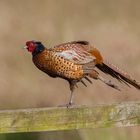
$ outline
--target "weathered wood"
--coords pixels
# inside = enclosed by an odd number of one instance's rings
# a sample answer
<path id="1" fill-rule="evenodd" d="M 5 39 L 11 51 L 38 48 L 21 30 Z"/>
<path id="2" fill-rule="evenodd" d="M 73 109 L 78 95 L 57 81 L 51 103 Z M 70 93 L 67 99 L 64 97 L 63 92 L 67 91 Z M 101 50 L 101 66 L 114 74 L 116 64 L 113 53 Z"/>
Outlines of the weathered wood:
<path id="1" fill-rule="evenodd" d="M 56 107 L 58 108 L 36 108 L 30 109 L 14 110 L 10 110 L 0 111 L 0 133 L 23 132 L 37 132 L 42 131 L 63 130 L 69 130 L 74 129 L 89 128 L 110 127 L 134 126 L 140 125 L 140 102 L 131 103 L 129 101 L 128 103 L 110 104 L 88 106 L 76 106 L 72 108 Z"/>

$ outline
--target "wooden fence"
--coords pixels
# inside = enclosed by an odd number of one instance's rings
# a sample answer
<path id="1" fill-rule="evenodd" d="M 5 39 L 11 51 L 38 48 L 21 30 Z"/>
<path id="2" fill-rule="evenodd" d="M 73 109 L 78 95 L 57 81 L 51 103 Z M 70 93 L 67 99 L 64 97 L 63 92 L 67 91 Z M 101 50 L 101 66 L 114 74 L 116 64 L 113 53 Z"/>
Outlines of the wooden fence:
<path id="1" fill-rule="evenodd" d="M 10 110 L 5 110 L 0 111 L 0 133 L 7 133 L 28 132 L 39 132 L 43 131 L 64 130 L 70 130 L 75 129 L 90 128 L 111 127 L 116 127 L 133 126 L 140 125 L 140 102 L 125 102 L 127 103 L 109 104 L 102 104 L 90 106 L 75 106 L 71 108 L 60 107 L 50 108 L 34 108 L 30 109 Z"/>

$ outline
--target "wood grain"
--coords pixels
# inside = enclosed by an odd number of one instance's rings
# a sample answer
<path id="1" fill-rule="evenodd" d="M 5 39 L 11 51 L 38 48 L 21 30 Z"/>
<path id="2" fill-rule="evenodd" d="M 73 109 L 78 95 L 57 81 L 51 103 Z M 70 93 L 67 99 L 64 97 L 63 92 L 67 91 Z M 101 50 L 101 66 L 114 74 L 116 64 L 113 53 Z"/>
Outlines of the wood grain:
<path id="1" fill-rule="evenodd" d="M 70 130 L 74 129 L 91 128 L 112 127 L 118 127 L 133 126 L 140 125 L 140 102 L 126 102 L 128 103 L 108 104 L 102 104 L 90 106 L 75 106 L 71 108 L 60 107 L 52 108 L 34 108 L 30 109 L 12 110 L 8 110 L 0 111 L 0 133 L 5 133 L 30 132 L 34 132 L 60 130 Z"/>

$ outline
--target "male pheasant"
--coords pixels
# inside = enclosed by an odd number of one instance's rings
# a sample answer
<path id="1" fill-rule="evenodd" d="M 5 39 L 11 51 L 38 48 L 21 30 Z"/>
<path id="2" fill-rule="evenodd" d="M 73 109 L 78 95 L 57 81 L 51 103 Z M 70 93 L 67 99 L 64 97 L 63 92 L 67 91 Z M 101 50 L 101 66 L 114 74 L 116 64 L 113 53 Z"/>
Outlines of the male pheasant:
<path id="1" fill-rule="evenodd" d="M 73 92 L 78 82 L 82 82 L 83 86 L 87 86 L 83 80 L 84 79 L 86 79 L 89 83 L 93 83 L 92 82 L 89 78 L 98 79 L 100 80 L 109 86 L 110 86 L 118 90 L 121 90 L 109 80 L 109 81 L 100 76 L 100 74 L 95 70 L 95 66 L 96 67 L 100 70 L 106 74 L 108 74 L 115 78 L 122 83 L 122 82 L 129 86 L 130 85 L 131 85 L 140 90 L 140 84 L 137 82 L 126 73 L 122 71 L 118 68 L 107 61 L 103 59 L 103 58 L 99 51 L 88 42 L 86 41 L 75 41 L 61 44 L 49 49 L 44 47 L 44 46 L 41 42 L 37 41 L 27 41 L 25 47 L 28 51 L 32 53 L 32 59 L 37 68 L 46 73 L 53 78 L 58 77 L 62 78 L 68 81 L 70 86 L 71 93 L 70 97 L 69 102 L 67 105 L 67 107 L 71 106 L 73 102 Z"/>

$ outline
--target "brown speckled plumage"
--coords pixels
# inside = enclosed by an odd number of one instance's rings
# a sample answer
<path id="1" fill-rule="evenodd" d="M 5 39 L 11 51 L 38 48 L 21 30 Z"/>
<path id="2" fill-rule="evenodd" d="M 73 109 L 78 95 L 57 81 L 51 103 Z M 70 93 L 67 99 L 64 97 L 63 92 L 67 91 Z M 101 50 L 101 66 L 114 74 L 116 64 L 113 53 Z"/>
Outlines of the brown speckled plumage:
<path id="1" fill-rule="evenodd" d="M 47 49 L 42 52 L 42 53 L 37 55 L 33 57 L 33 61 L 34 63 L 38 68 L 46 73 L 51 76 L 56 77 L 61 77 L 67 79 L 81 79 L 83 75 L 82 65 L 81 67 L 81 65 L 77 65 L 72 62 L 69 61 L 64 59 L 63 57 L 59 56 L 56 55 L 54 50 L 47 50 Z"/>
<path id="2" fill-rule="evenodd" d="M 60 77 L 67 80 L 69 82 L 70 86 L 71 93 L 70 100 L 68 105 L 72 104 L 73 91 L 76 86 L 77 86 L 77 82 L 81 82 L 84 84 L 83 85 L 87 86 L 83 80 L 84 79 L 91 83 L 93 82 L 89 79 L 89 77 L 91 78 L 98 79 L 102 81 L 106 84 L 118 90 L 120 90 L 119 88 L 110 81 L 107 80 L 100 76 L 100 74 L 95 70 L 95 66 L 96 67 L 105 73 L 108 74 L 122 82 L 123 82 L 128 85 L 132 85 L 138 89 L 140 89 L 140 85 L 127 74 L 115 66 L 111 64 L 104 60 L 99 51 L 91 45 L 86 41 L 75 41 L 61 44 L 49 49 L 45 48 L 41 42 L 31 41 L 27 41 L 29 42 L 26 42 L 27 49 L 32 53 L 33 57 L 33 59 L 32 57 L 34 63 L 38 68 L 52 77 Z"/>

